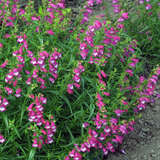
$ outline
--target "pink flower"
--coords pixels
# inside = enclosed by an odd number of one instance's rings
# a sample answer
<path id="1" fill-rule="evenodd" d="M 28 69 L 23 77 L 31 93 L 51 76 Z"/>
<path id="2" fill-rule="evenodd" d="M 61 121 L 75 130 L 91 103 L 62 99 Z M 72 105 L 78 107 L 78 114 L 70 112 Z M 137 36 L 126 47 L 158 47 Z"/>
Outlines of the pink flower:
<path id="1" fill-rule="evenodd" d="M 118 3 L 120 1 L 116 0 L 112 0 L 113 5 L 114 3 Z"/>
<path id="2" fill-rule="evenodd" d="M 0 143 L 4 143 L 5 141 L 5 137 L 4 139 L 3 135 L 0 134 Z"/>
<path id="3" fill-rule="evenodd" d="M 113 146 L 110 142 L 107 142 L 107 149 L 112 152 L 115 152 L 115 150 Z"/>
<path id="4" fill-rule="evenodd" d="M 73 149 L 73 150 L 69 152 L 69 156 L 73 158 L 75 154 L 75 149 Z"/>
<path id="5" fill-rule="evenodd" d="M 125 19 L 128 19 L 128 13 L 122 13 L 122 17 Z"/>
<path id="6" fill-rule="evenodd" d="M 118 20 L 118 22 L 123 22 L 124 20 L 123 16 L 122 18 L 121 16 Z"/>
<path id="7" fill-rule="evenodd" d="M 152 5 L 148 4 L 146 6 L 146 10 L 148 10 L 152 8 Z"/>
<path id="8" fill-rule="evenodd" d="M 31 19 L 33 21 L 38 21 L 40 19 L 37 17 L 32 16 Z"/>
<path id="9" fill-rule="evenodd" d="M 81 144 L 81 149 L 80 147 L 81 152 L 86 152 L 87 150 L 87 148 L 85 144 Z"/>
<path id="10" fill-rule="evenodd" d="M 51 30 L 47 30 L 46 32 L 51 35 L 54 35 L 54 32 Z"/>
<path id="11" fill-rule="evenodd" d="M 12 89 L 8 87 L 4 87 L 8 95 L 12 94 L 13 92 L 13 90 Z"/>
<path id="12" fill-rule="evenodd" d="M 115 135 L 116 138 L 112 139 L 112 141 L 118 143 L 122 144 L 123 137 L 118 135 Z"/>
<path id="13" fill-rule="evenodd" d="M 103 92 L 104 95 L 109 96 L 110 96 L 110 93 L 106 92 Z"/>
<path id="14" fill-rule="evenodd" d="M 122 134 L 127 134 L 128 133 L 125 123 L 124 125 L 120 125 L 119 130 L 120 130 Z"/>
<path id="15" fill-rule="evenodd" d="M 103 150 L 103 154 L 106 155 L 108 154 L 108 150 L 105 148 L 101 149 Z"/>
<path id="16" fill-rule="evenodd" d="M 88 5 L 89 7 L 93 6 L 94 2 L 93 0 L 88 0 Z"/>
<path id="17" fill-rule="evenodd" d="M 87 44 L 85 43 L 80 43 L 80 49 L 83 50 L 86 48 L 87 48 Z"/>
<path id="18" fill-rule="evenodd" d="M 140 110 L 147 108 L 146 107 L 146 105 L 144 104 L 140 104 L 136 107 Z"/>
<path id="19" fill-rule="evenodd" d="M 3 98 L 3 102 L 2 105 L 4 105 L 5 108 L 9 103 L 7 99 L 5 98 Z"/>
<path id="20" fill-rule="evenodd" d="M 106 126 L 104 129 L 104 132 L 107 134 L 109 134 L 111 131 L 110 127 Z"/>
<path id="21" fill-rule="evenodd" d="M 33 141 L 32 147 L 38 147 L 38 143 L 36 137 Z"/>
<path id="22" fill-rule="evenodd" d="M 70 160 L 69 156 L 67 156 L 66 155 L 65 160 Z"/>
<path id="23" fill-rule="evenodd" d="M 101 133 L 98 139 L 102 141 L 104 141 L 106 139 L 106 135 L 102 133 Z"/>
<path id="24" fill-rule="evenodd" d="M 101 22 L 97 20 L 94 22 L 94 26 L 97 30 L 101 28 L 102 26 Z"/>
<path id="25" fill-rule="evenodd" d="M 1 44 L 0 42 L 0 48 L 4 47 L 3 46 L 2 42 Z"/>
<path id="26" fill-rule="evenodd" d="M 124 28 L 124 24 L 119 24 L 118 23 L 117 28 L 122 29 Z"/>
<path id="27" fill-rule="evenodd" d="M 6 34 L 5 33 L 4 38 L 8 38 L 12 36 L 10 34 Z"/>
<path id="28" fill-rule="evenodd" d="M 17 41 L 17 42 L 22 43 L 24 42 L 24 39 L 20 36 Z"/>
<path id="29" fill-rule="evenodd" d="M 88 127 L 89 125 L 89 123 L 88 122 L 84 122 L 82 126 L 84 128 Z"/>
<path id="30" fill-rule="evenodd" d="M 129 69 L 127 69 L 126 72 L 131 76 L 133 76 L 133 71 Z"/>
<path id="31" fill-rule="evenodd" d="M 79 89 L 80 88 L 80 84 L 76 83 L 74 83 L 74 86 Z"/>
<path id="32" fill-rule="evenodd" d="M 73 160 L 82 160 L 82 155 L 80 153 L 76 152 L 74 156 Z"/>
<path id="33" fill-rule="evenodd" d="M 101 4 L 102 2 L 102 0 L 96 0 L 96 4 Z"/>
<path id="34" fill-rule="evenodd" d="M 144 3 L 144 0 L 139 0 L 139 3 L 142 4 Z"/>
<path id="35" fill-rule="evenodd" d="M 121 116 L 121 115 L 124 111 L 125 110 L 117 109 L 116 108 L 115 112 L 118 118 L 119 117 Z"/>
<path id="36" fill-rule="evenodd" d="M 8 60 L 6 60 L 2 65 L 1 63 L 0 68 L 5 68 L 8 63 Z"/>
<path id="37" fill-rule="evenodd" d="M 102 70 L 100 71 L 103 77 L 106 78 L 107 77 L 106 73 Z"/>

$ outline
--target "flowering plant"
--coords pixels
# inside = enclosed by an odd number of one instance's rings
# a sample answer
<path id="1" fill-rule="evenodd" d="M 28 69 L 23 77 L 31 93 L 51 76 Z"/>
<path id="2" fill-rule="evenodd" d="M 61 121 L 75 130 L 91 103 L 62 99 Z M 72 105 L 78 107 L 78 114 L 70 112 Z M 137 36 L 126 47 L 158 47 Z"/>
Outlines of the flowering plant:
<path id="1" fill-rule="evenodd" d="M 134 129 L 133 126 L 137 117 L 142 110 L 146 108 L 147 104 L 151 101 L 150 97 L 153 93 L 160 74 L 160 68 L 158 65 L 160 61 L 159 56 L 155 53 L 156 55 L 150 64 L 152 70 L 149 75 L 144 74 L 146 62 L 144 58 L 145 49 L 152 49 L 145 46 L 142 48 L 143 43 L 146 44 L 149 42 L 145 38 L 139 39 L 136 32 L 133 34 L 129 24 L 132 19 L 131 13 L 117 0 L 112 0 L 113 10 L 116 13 L 120 13 L 113 19 L 109 19 L 103 14 L 92 16 L 94 7 L 98 6 L 104 9 L 102 0 L 89 0 L 85 2 L 77 20 L 72 21 L 72 14 L 71 9 L 67 8 L 64 0 L 42 0 L 41 6 L 35 10 L 33 1 L 29 1 L 23 8 L 18 0 L 2 0 L 0 3 L 0 90 L 0 120 L 1 124 L 0 129 L 1 156 L 4 158 L 14 157 L 24 159 L 44 159 L 71 160 L 92 159 L 96 156 L 101 158 L 111 152 L 115 152 L 117 144 L 122 143 L 124 136 Z M 142 5 L 145 3 L 145 10 L 153 9 L 151 16 L 156 19 L 157 9 L 156 3 L 144 2 L 140 1 Z M 140 6 L 141 16 L 145 17 L 144 6 Z M 156 30 L 152 35 L 155 39 L 152 52 L 154 52 L 156 39 Z M 154 30 L 147 21 L 143 26 L 149 26 L 152 31 Z M 137 30 L 141 26 L 142 20 L 138 22 Z"/>

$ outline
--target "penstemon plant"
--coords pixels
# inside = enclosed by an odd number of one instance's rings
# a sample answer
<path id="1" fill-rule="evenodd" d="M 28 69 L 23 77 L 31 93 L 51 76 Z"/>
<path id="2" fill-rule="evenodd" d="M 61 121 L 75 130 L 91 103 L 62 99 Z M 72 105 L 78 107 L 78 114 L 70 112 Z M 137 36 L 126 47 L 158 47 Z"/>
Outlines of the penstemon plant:
<path id="1" fill-rule="evenodd" d="M 158 29 L 160 26 L 160 4 L 158 0 L 140 0 L 136 1 L 132 1 L 130 5 L 127 3 L 122 3 L 122 10 L 128 9 L 126 10 L 129 11 L 129 19 L 126 21 L 125 22 L 126 32 L 131 36 L 137 40 L 138 40 L 139 44 L 139 48 L 142 50 L 143 54 L 142 53 L 144 60 L 145 58 L 147 62 L 147 58 L 148 58 L 153 61 L 151 62 L 153 63 L 149 62 L 151 64 L 151 68 L 153 68 L 154 65 L 159 63 L 158 59 L 159 60 L 160 59 L 159 54 L 160 49 L 158 43 L 159 45 L 159 37 L 160 35 Z M 154 52 L 157 51 L 156 53 Z"/>
<path id="2" fill-rule="evenodd" d="M 131 3 L 115 0 L 112 1 L 113 12 L 115 13 L 113 20 L 104 14 L 93 16 L 95 6 L 104 8 L 102 0 L 91 0 L 85 1 L 80 10 L 78 15 L 74 21 L 72 19 L 72 13 L 70 8 L 66 8 L 66 4 L 64 0 L 42 0 L 40 6 L 35 9 L 34 1 L 29 0 L 23 7 L 19 0 L 2 0 L 0 3 L 0 120 L 1 124 L 0 129 L 0 156 L 4 159 L 9 159 L 15 157 L 18 159 L 37 159 L 72 160 L 93 159 L 97 157 L 101 158 L 111 152 L 115 152 L 117 146 L 123 142 L 123 137 L 134 129 L 135 120 L 139 117 L 139 113 L 146 108 L 147 104 L 151 101 L 150 97 L 153 93 L 160 74 L 160 59 L 156 51 L 157 47 L 158 34 L 153 25 L 145 20 L 146 11 L 149 15 L 148 20 L 157 21 L 157 17 L 159 3 L 150 1 L 139 1 L 140 5 L 136 6 L 135 10 L 130 9 Z M 149 40 L 145 36 L 139 37 L 136 31 L 142 28 L 146 28 L 152 36 L 153 44 L 148 46 Z M 149 62 L 153 69 L 149 74 L 145 74 L 145 67 Z M 139 11 L 140 17 L 137 21 L 134 15 Z M 131 26 L 136 20 L 137 26 Z M 146 59 L 151 56 L 153 61 Z M 153 9 L 152 14 L 148 11 Z M 154 55 L 149 55 L 150 51 Z M 159 22 L 155 23 L 158 27 Z"/>

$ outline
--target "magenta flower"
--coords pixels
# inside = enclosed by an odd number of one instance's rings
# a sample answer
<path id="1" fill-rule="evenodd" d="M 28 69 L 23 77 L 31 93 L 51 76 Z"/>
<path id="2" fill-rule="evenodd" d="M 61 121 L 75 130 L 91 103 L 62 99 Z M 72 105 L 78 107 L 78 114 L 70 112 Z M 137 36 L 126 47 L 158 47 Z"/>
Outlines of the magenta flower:
<path id="1" fill-rule="evenodd" d="M 54 35 L 54 32 L 51 30 L 47 30 L 46 32 L 51 35 Z"/>
<path id="2" fill-rule="evenodd" d="M 17 42 L 21 43 L 25 42 L 24 41 L 23 37 L 19 36 L 18 37 Z"/>
<path id="3" fill-rule="evenodd" d="M 101 4 L 102 2 L 102 0 L 96 0 L 96 4 Z"/>
<path id="4" fill-rule="evenodd" d="M 150 10 L 152 7 L 152 5 L 148 4 L 146 6 L 146 10 Z"/>
<path id="5" fill-rule="evenodd" d="M 116 125 L 118 122 L 119 121 L 115 118 L 111 118 L 110 121 L 111 123 Z"/>
<path id="6" fill-rule="evenodd" d="M 115 150 L 113 146 L 110 142 L 107 142 L 107 147 L 106 147 L 109 151 L 114 152 L 115 152 Z"/>
<path id="7" fill-rule="evenodd" d="M 36 147 L 34 148 L 38 147 L 38 142 L 36 137 L 33 141 L 32 147 Z"/>
<path id="8" fill-rule="evenodd" d="M 101 22 L 99 20 L 95 20 L 94 25 L 95 29 L 97 29 L 97 30 L 101 28 L 102 26 Z"/>
<path id="9" fill-rule="evenodd" d="M 106 138 L 106 134 L 101 133 L 98 139 L 102 141 L 104 141 Z"/>
<path id="10" fill-rule="evenodd" d="M 4 143 L 5 141 L 5 139 L 1 133 L 0 135 L 0 143 Z"/>
<path id="11" fill-rule="evenodd" d="M 84 122 L 82 126 L 84 128 L 88 127 L 89 125 L 89 123 L 88 122 Z"/>
<path id="12" fill-rule="evenodd" d="M 70 160 L 69 156 L 67 156 L 66 155 L 65 160 Z"/>
<path id="13" fill-rule="evenodd" d="M 6 92 L 7 92 L 8 96 L 9 95 L 13 93 L 13 90 L 12 89 L 8 87 L 4 87 Z"/>
<path id="14" fill-rule="evenodd" d="M 142 4 L 144 3 L 144 0 L 139 0 L 139 3 Z"/>
<path id="15" fill-rule="evenodd" d="M 104 131 L 107 135 L 108 134 L 111 132 L 111 128 L 108 126 L 107 125 L 104 129 Z"/>
<path id="16" fill-rule="evenodd" d="M 83 50 L 86 48 L 87 48 L 87 44 L 85 43 L 80 43 L 80 49 Z"/>
<path id="17" fill-rule="evenodd" d="M 73 150 L 69 152 L 69 156 L 73 158 L 75 154 L 75 149 L 73 149 Z"/>
<path id="18" fill-rule="evenodd" d="M 32 21 L 38 21 L 39 19 L 39 17 L 33 16 L 31 18 Z"/>
<path id="19" fill-rule="evenodd" d="M 103 77 L 106 78 L 107 77 L 106 73 L 102 70 L 100 71 Z"/>
<path id="20" fill-rule="evenodd" d="M 103 92 L 104 95 L 109 96 L 110 96 L 110 93 L 106 92 Z"/>
<path id="21" fill-rule="evenodd" d="M 5 68 L 7 66 L 8 62 L 8 60 L 7 61 L 6 59 L 4 63 L 0 65 L 0 68 Z"/>
<path id="22" fill-rule="evenodd" d="M 67 92 L 70 94 L 74 93 L 73 92 L 73 84 L 68 84 L 67 87 Z"/>
<path id="23" fill-rule="evenodd" d="M 128 19 L 128 13 L 122 13 L 122 17 L 125 19 Z"/>
<path id="24" fill-rule="evenodd" d="M 121 17 L 116 21 L 121 22 L 125 21 L 124 20 L 124 19 L 125 18 Z"/>
<path id="25" fill-rule="evenodd" d="M 4 38 L 8 38 L 12 36 L 10 34 L 6 34 L 5 33 Z"/>
<path id="26" fill-rule="evenodd" d="M 103 154 L 106 155 L 108 155 L 108 150 L 107 149 L 103 147 L 102 151 L 103 149 Z"/>
<path id="27" fill-rule="evenodd" d="M 82 160 L 82 155 L 80 153 L 76 152 L 74 155 L 73 160 Z"/>
<path id="28" fill-rule="evenodd" d="M 131 76 L 133 76 L 133 71 L 131 69 L 127 69 L 126 72 Z"/>
<path id="29" fill-rule="evenodd" d="M 116 134 L 114 139 L 112 139 L 113 142 L 122 144 L 123 138 L 122 136 L 117 135 Z"/>
<path id="30" fill-rule="evenodd" d="M 81 144 L 81 149 L 80 147 L 81 152 L 86 152 L 87 150 L 87 148 L 85 144 Z"/>
<path id="31" fill-rule="evenodd" d="M 112 0 L 113 5 L 114 3 L 118 3 L 120 1 L 116 0 Z"/>
<path id="32" fill-rule="evenodd" d="M 128 133 L 125 123 L 124 125 L 120 125 L 119 127 L 119 131 L 120 130 L 122 134 L 127 134 Z"/>
<path id="33" fill-rule="evenodd" d="M 88 0 L 88 6 L 91 7 L 93 6 L 94 2 L 93 0 Z"/>
<path id="34" fill-rule="evenodd" d="M 0 111 L 3 112 L 5 111 L 7 106 L 9 103 L 7 99 L 5 98 L 2 99 L 1 95 L 0 97 Z"/>
<path id="35" fill-rule="evenodd" d="M 120 109 L 116 109 L 114 112 L 116 113 L 117 117 L 120 117 L 123 112 L 125 112 L 125 111 Z"/>
<path id="36" fill-rule="evenodd" d="M 0 48 L 4 47 L 3 46 L 2 42 L 1 44 L 0 42 Z"/>

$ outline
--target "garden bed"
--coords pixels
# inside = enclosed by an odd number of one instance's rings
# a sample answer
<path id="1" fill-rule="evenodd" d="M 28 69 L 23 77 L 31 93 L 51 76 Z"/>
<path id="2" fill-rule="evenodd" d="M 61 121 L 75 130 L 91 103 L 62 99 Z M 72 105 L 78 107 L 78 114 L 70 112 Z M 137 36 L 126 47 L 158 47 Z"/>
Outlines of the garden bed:
<path id="1" fill-rule="evenodd" d="M 81 2 L 83 9 L 77 5 L 70 10 L 69 5 L 75 5 L 73 0 L 66 8 L 63 0 L 51 1 L 53 0 L 34 1 L 29 1 L 25 4 L 16 0 L 13 1 L 4 1 L 0 2 L 0 13 L 1 17 L 0 36 L 0 119 L 1 124 L 0 129 L 0 156 L 4 159 L 9 159 L 15 157 L 18 159 L 45 159 L 66 160 L 97 159 L 101 160 L 106 158 L 110 152 L 115 152 L 118 148 L 123 153 L 125 152 L 119 148 L 128 133 L 133 132 L 134 123 L 141 117 L 141 113 L 153 99 L 152 98 L 160 72 L 159 44 L 159 31 L 156 29 L 160 27 L 158 14 L 160 5 L 158 1 L 150 2 L 139 1 L 140 5 L 136 5 L 134 9 L 130 7 L 135 5 L 135 2 L 127 2 L 123 3 L 116 0 L 110 1 L 92 0 Z"/>

